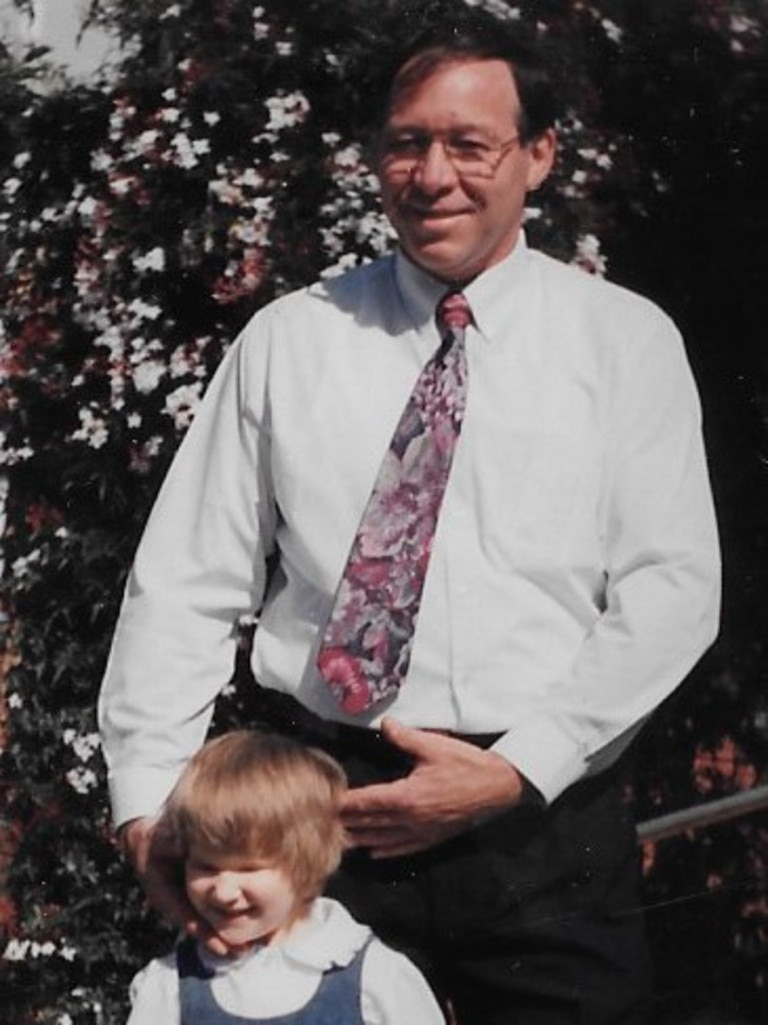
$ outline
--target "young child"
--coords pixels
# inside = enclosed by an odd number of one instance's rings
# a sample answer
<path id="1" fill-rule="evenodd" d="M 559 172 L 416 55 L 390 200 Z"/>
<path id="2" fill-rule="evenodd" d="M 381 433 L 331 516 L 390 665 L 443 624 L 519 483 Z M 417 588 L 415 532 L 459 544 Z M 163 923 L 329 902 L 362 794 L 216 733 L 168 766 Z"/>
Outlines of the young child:
<path id="1" fill-rule="evenodd" d="M 422 976 L 406 957 L 384 945 L 339 904 L 320 895 L 326 880 L 338 865 L 345 842 L 337 808 L 346 783 L 342 770 L 330 757 L 284 737 L 239 730 L 207 743 L 189 764 L 167 802 L 163 822 L 178 843 L 184 860 L 186 893 L 197 914 L 235 951 L 230 957 L 217 957 L 192 938 L 182 939 L 173 953 L 149 963 L 134 979 L 131 988 L 132 1011 L 127 1025 L 343 1025 L 444 1025 L 442 1012 Z"/>

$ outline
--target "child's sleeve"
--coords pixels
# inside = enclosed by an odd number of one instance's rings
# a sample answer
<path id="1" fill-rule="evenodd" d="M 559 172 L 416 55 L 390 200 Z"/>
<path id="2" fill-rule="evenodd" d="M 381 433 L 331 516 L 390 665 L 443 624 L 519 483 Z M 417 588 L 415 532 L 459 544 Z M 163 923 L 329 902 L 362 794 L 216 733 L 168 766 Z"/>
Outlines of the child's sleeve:
<path id="1" fill-rule="evenodd" d="M 130 987 L 131 1011 L 126 1025 L 180 1025 L 178 974 L 175 954 L 161 959 L 153 960 L 134 977 Z"/>
<path id="2" fill-rule="evenodd" d="M 445 1018 L 423 975 L 406 956 L 390 948 L 374 938 L 363 961 L 361 1007 L 364 1025 L 401 1025 L 405 1022 L 413 1022 L 419 1025 L 445 1025 Z"/>

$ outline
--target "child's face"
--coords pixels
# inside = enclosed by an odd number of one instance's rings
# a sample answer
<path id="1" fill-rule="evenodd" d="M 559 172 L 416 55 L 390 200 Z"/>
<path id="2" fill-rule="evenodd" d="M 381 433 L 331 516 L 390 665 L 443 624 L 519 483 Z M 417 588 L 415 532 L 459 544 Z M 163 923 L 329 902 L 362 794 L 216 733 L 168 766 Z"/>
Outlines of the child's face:
<path id="1" fill-rule="evenodd" d="M 230 947 L 247 946 L 256 942 L 270 943 L 287 934 L 293 924 L 305 914 L 306 909 L 298 897 L 291 881 L 282 870 L 246 853 L 226 853 L 200 845 L 193 845 L 187 858 L 185 868 L 186 889 L 190 902 L 198 913 Z"/>

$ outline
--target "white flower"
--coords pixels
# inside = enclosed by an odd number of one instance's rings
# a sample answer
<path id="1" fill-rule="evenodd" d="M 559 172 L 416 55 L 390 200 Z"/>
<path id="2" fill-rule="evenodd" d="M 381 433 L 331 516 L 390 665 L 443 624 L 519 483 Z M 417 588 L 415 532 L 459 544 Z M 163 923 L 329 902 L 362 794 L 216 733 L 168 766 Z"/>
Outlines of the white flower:
<path id="1" fill-rule="evenodd" d="M 11 569 L 14 576 L 18 578 L 23 578 L 28 575 L 29 569 L 41 560 L 41 553 L 39 549 L 35 549 L 27 555 L 18 557 L 12 564 Z"/>
<path id="2" fill-rule="evenodd" d="M 239 205 L 243 200 L 243 195 L 241 190 L 233 183 L 222 179 L 218 179 L 209 182 L 208 189 L 222 204 L 233 206 Z"/>
<path id="3" fill-rule="evenodd" d="M 176 17 L 180 17 L 181 9 L 179 4 L 173 4 L 164 11 L 160 16 L 160 20 L 164 20 Z"/>
<path id="4" fill-rule="evenodd" d="M 268 22 L 263 20 L 266 12 L 262 6 L 255 6 L 253 10 L 254 28 L 254 37 L 257 41 L 268 37 L 270 32 L 270 27 Z"/>
<path id="5" fill-rule="evenodd" d="M 17 448 L 12 448 L 6 445 L 0 446 L 0 465 L 13 466 L 25 461 L 32 457 L 34 453 L 33 449 L 28 445 L 23 445 Z"/>
<path id="6" fill-rule="evenodd" d="M 89 196 L 80 201 L 77 208 L 78 212 L 84 217 L 89 218 L 93 216 L 97 210 L 99 205 L 94 197 Z"/>
<path id="7" fill-rule="evenodd" d="M 203 117 L 205 122 L 208 126 L 213 127 L 221 121 L 221 117 L 218 112 L 212 111 L 214 112 L 204 112 Z"/>
<path id="8" fill-rule="evenodd" d="M 30 152 L 26 151 L 17 154 L 13 160 L 13 167 L 19 170 L 26 166 L 30 162 L 31 158 Z"/>
<path id="9" fill-rule="evenodd" d="M 464 0 L 470 6 L 481 7 L 497 17 L 501 19 L 516 20 L 521 17 L 521 12 L 519 8 L 511 8 L 502 0 Z"/>
<path id="10" fill-rule="evenodd" d="M 136 141 L 139 152 L 144 153 L 154 148 L 160 139 L 160 132 L 156 129 L 151 129 L 141 132 Z"/>
<path id="11" fill-rule="evenodd" d="M 172 145 L 176 152 L 180 166 L 187 170 L 191 169 L 197 166 L 199 162 L 189 139 L 184 133 L 178 132 L 172 140 Z"/>
<path id="12" fill-rule="evenodd" d="M 609 40 L 615 43 L 620 43 L 623 37 L 623 30 L 614 22 L 609 19 L 603 18 L 601 24 Z"/>
<path id="13" fill-rule="evenodd" d="M 758 35 L 760 31 L 759 23 L 755 19 L 742 15 L 734 14 L 730 16 L 729 23 L 730 30 L 736 34 L 751 34 Z"/>
<path id="14" fill-rule="evenodd" d="M 104 150 L 98 150 L 93 155 L 91 159 L 91 168 L 96 172 L 105 172 L 110 170 L 114 164 L 113 158 Z"/>
<path id="15" fill-rule="evenodd" d="M 54 943 L 50 941 L 46 941 L 42 943 L 38 943 L 37 941 L 33 941 L 30 948 L 30 953 L 33 958 L 44 957 L 49 957 L 56 953 L 56 948 Z"/>
<path id="16" fill-rule="evenodd" d="M 280 93 L 266 100 L 265 104 L 269 112 L 269 119 L 266 126 L 267 130 L 276 130 L 292 127 L 302 122 L 306 116 L 310 108 L 309 102 L 301 92 L 296 91 L 290 94 Z"/>
<path id="17" fill-rule="evenodd" d="M 388 251 L 396 236 L 389 220 L 379 210 L 369 210 L 359 219 L 357 233 L 359 239 L 368 241 L 378 252 L 383 253 Z"/>
<path id="18" fill-rule="evenodd" d="M 20 940 L 13 938 L 8 943 L 3 954 L 4 959 L 10 961 L 20 961 L 25 960 L 31 945 L 30 940 Z"/>
<path id="19" fill-rule="evenodd" d="M 603 276 L 607 268 L 607 261 L 601 251 L 600 240 L 593 234 L 589 233 L 577 239 L 576 252 L 571 263 L 593 274 Z"/>
<path id="20" fill-rule="evenodd" d="M 80 428 L 72 433 L 72 439 L 86 442 L 91 447 L 98 449 L 108 441 L 109 433 L 104 419 L 96 414 L 89 408 L 79 409 Z"/>
<path id="21" fill-rule="evenodd" d="M 362 150 L 357 144 L 351 144 L 339 151 L 334 156 L 334 163 L 341 168 L 345 168 L 356 169 L 360 164 L 362 160 Z"/>
<path id="22" fill-rule="evenodd" d="M 264 183 L 264 178 L 254 167 L 249 167 L 244 170 L 242 174 L 237 177 L 236 182 L 245 186 L 253 188 L 260 188 Z"/>
<path id="23" fill-rule="evenodd" d="M 128 175 L 118 174 L 110 179 L 109 186 L 112 193 L 119 197 L 128 195 L 130 191 L 135 184 L 135 178 Z"/>
<path id="24" fill-rule="evenodd" d="M 186 347 L 180 344 L 172 353 L 170 359 L 170 371 L 171 377 L 176 378 L 184 376 L 194 372 L 195 368 L 194 362 L 190 360 Z"/>
<path id="25" fill-rule="evenodd" d="M 161 436 L 156 435 L 147 440 L 144 446 L 144 451 L 149 458 L 154 458 L 160 453 L 163 444 L 163 440 Z"/>
<path id="26" fill-rule="evenodd" d="M 149 394 L 156 389 L 160 381 L 166 373 L 166 366 L 158 360 L 148 360 L 136 366 L 133 371 L 133 382 L 137 391 L 142 394 Z"/>
<path id="27" fill-rule="evenodd" d="M 178 430 L 186 429 L 191 422 L 200 403 L 202 390 L 202 383 L 198 381 L 191 384 L 181 386 L 167 395 L 164 408 L 164 412 L 172 417 Z"/>
<path id="28" fill-rule="evenodd" d="M 8 178 L 3 185 L 3 191 L 8 199 L 13 199 L 22 184 L 19 178 Z"/>
<path id="29" fill-rule="evenodd" d="M 128 307 L 129 312 L 133 314 L 138 321 L 143 320 L 156 320 L 161 315 L 162 311 L 160 307 L 149 304 L 140 299 L 134 299 Z"/>
<path id="30" fill-rule="evenodd" d="M 135 269 L 141 272 L 150 271 L 162 272 L 165 268 L 165 253 L 163 249 L 158 246 L 146 253 L 133 258 L 132 262 Z"/>
<path id="31" fill-rule="evenodd" d="M 62 736 L 65 744 L 71 747 L 81 762 L 88 762 L 101 745 L 99 733 L 80 734 L 71 728 L 65 730 Z"/>
<path id="32" fill-rule="evenodd" d="M 94 344 L 98 346 L 103 346 L 108 350 L 112 358 L 119 360 L 122 356 L 124 345 L 120 327 L 116 324 L 112 324 L 103 331 L 96 339 Z"/>
<path id="33" fill-rule="evenodd" d="M 65 774 L 65 778 L 68 784 L 79 794 L 84 795 L 95 789 L 98 784 L 98 780 L 96 774 L 90 769 L 77 767 L 70 770 Z"/>

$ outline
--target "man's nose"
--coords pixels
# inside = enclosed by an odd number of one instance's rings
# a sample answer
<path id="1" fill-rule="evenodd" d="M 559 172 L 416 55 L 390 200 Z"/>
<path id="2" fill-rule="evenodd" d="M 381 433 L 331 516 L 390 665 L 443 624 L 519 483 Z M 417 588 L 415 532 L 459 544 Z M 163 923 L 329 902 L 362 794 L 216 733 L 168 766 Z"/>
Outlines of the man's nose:
<path id="1" fill-rule="evenodd" d="M 455 186 L 457 176 L 455 168 L 442 141 L 438 139 L 432 139 L 414 169 L 412 179 L 419 188 L 426 192 L 434 192 Z"/>

